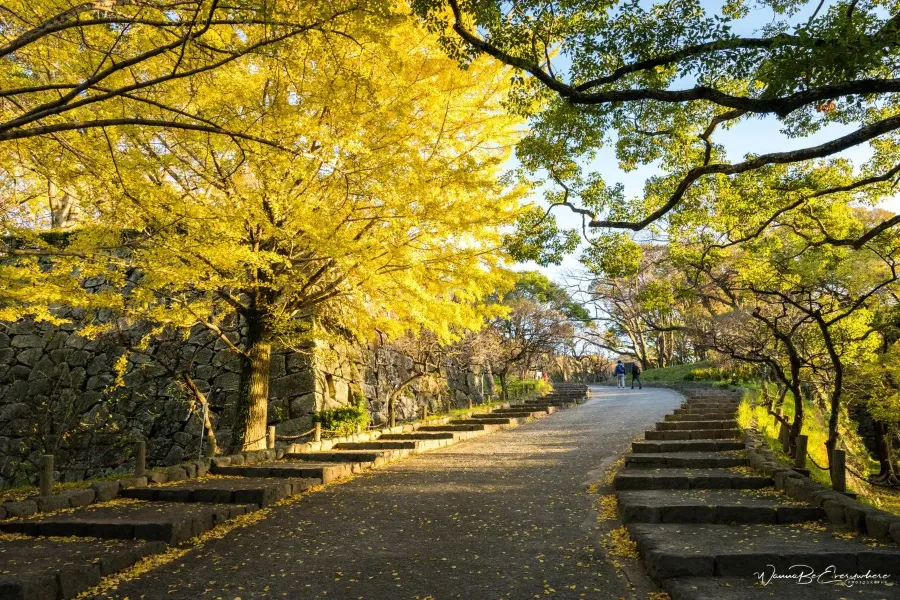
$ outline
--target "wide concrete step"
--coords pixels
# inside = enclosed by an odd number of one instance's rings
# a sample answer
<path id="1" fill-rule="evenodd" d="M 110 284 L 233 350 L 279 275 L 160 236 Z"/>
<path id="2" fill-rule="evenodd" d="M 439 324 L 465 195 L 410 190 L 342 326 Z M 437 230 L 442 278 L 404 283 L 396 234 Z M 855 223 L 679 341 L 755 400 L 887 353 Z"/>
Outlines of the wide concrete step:
<path id="1" fill-rule="evenodd" d="M 457 438 L 456 437 L 453 432 L 441 432 L 423 431 L 421 429 L 408 433 L 382 434 L 379 439 L 384 440 L 446 440 L 451 441 Z"/>
<path id="2" fill-rule="evenodd" d="M 60 539 L 35 537 L 0 540 L 0 598 L 12 600 L 41 600 L 70 599 L 100 583 L 101 579 L 126 569 L 145 557 L 166 551 L 166 543 L 158 541 L 116 540 L 90 538 L 80 539 Z"/>
<path id="3" fill-rule="evenodd" d="M 33 518 L 4 522 L 0 522 L 0 531 L 36 536 L 87 537 L 110 539 L 136 539 L 177 544 L 201 534 L 215 526 L 235 517 L 257 510 L 258 505 L 164 502 L 149 502 L 133 500 L 124 502 L 102 503 L 82 508 L 71 512 L 51 513 Z"/>
<path id="4" fill-rule="evenodd" d="M 744 449 L 744 443 L 740 441 L 736 440 L 699 439 L 697 440 L 671 440 L 637 441 L 632 443 L 632 452 L 637 453 L 678 452 L 689 452 L 693 451 L 708 452 L 735 450 L 739 450 Z"/>
<path id="5" fill-rule="evenodd" d="M 862 539 L 839 537 L 826 527 L 811 528 L 806 525 L 665 524 L 631 523 L 627 527 L 649 572 L 657 580 L 675 577 L 700 576 L 727 576 L 750 577 L 774 568 L 778 573 L 789 574 L 794 565 L 804 565 L 820 573 L 831 567 L 836 573 L 855 574 L 873 573 L 890 575 L 894 582 L 900 574 L 900 546 L 871 546 Z M 880 591 L 890 598 L 896 590 L 887 588 Z M 850 597 L 845 589 L 842 597 Z M 791 589 L 804 587 L 795 584 Z"/>
<path id="6" fill-rule="evenodd" d="M 217 476 L 196 480 L 191 480 L 161 487 L 146 487 L 125 489 L 120 493 L 124 497 L 156 502 L 194 502 L 228 504 L 252 504 L 264 507 L 288 497 L 299 494 L 323 482 L 318 478 L 254 478 Z"/>
<path id="7" fill-rule="evenodd" d="M 618 493 L 620 513 L 624 522 L 665 523 L 737 523 L 790 524 L 821 520 L 825 515 L 821 509 L 794 500 L 770 488 L 762 489 L 722 489 L 662 490 L 624 491 Z"/>
<path id="8" fill-rule="evenodd" d="M 303 460 L 299 461 L 282 461 L 258 464 L 250 466 L 246 465 L 238 466 L 213 467 L 213 474 L 257 478 L 276 477 L 285 478 L 318 479 L 325 483 L 360 472 L 363 468 L 372 465 L 364 462 L 346 463 L 323 462 L 317 463 Z"/>
<path id="9" fill-rule="evenodd" d="M 668 421 L 656 423 L 656 429 L 659 431 L 684 430 L 709 429 L 732 429 L 737 428 L 737 420 L 729 419 L 731 420 L 713 421 Z"/>
<path id="10" fill-rule="evenodd" d="M 724 468 L 750 465 L 745 452 L 740 450 L 717 452 L 673 452 L 629 454 L 625 456 L 625 464 L 630 467 L 665 468 Z"/>
<path id="11" fill-rule="evenodd" d="M 650 440 L 682 440 L 705 439 L 736 439 L 741 437 L 742 433 L 739 429 L 710 429 L 687 430 L 649 431 L 645 432 L 645 439 Z"/>
<path id="12" fill-rule="evenodd" d="M 805 584 L 799 584 L 793 579 L 773 579 L 763 586 L 759 577 L 676 577 L 663 580 L 662 586 L 672 600 L 753 600 L 772 599 L 776 600 L 786 598 L 793 600 L 884 600 L 897 597 L 897 583 L 887 580 L 890 585 L 880 584 L 855 585 L 850 588 L 839 585 L 817 583 L 814 579 Z M 802 567 L 787 573 L 778 573 L 796 575 L 802 573 Z M 773 570 L 767 569 L 765 577 Z"/>
<path id="13" fill-rule="evenodd" d="M 450 420 L 448 424 L 455 425 L 476 425 L 480 424 L 487 425 L 509 425 L 518 423 L 520 421 L 514 418 L 494 417 L 483 417 L 481 418 L 474 418 Z"/>
<path id="14" fill-rule="evenodd" d="M 732 413 L 686 413 L 682 414 L 668 414 L 664 416 L 664 421 L 717 421 L 734 420 L 736 414 Z"/>
<path id="15" fill-rule="evenodd" d="M 491 426 L 483 423 L 478 424 L 458 425 L 445 425 L 423 426 L 417 429 L 418 432 L 462 432 L 485 431 L 495 429 Z"/>
<path id="16" fill-rule="evenodd" d="M 758 489 L 772 486 L 774 482 L 769 476 L 748 474 L 725 468 L 702 469 L 674 468 L 651 469 L 647 468 L 626 468 L 617 474 L 614 481 L 615 490 L 663 490 L 686 489 Z"/>

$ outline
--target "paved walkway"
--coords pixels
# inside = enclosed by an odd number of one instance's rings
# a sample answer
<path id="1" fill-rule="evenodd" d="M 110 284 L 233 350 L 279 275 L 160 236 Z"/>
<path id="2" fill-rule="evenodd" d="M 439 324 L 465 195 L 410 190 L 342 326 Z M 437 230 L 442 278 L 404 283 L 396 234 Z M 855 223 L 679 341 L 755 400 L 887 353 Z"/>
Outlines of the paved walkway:
<path id="1" fill-rule="evenodd" d="M 624 390 L 593 388 L 594 398 L 584 405 L 516 428 L 488 435 L 408 459 L 271 510 L 269 518 L 203 544 L 178 559 L 118 586 L 103 597 L 136 599 L 337 598 L 391 599 L 588 598 L 646 598 L 653 585 L 640 570 L 622 573 L 600 547 L 595 496 L 586 492 L 587 485 L 601 479 L 604 469 L 637 435 L 679 404 L 681 397 L 662 389 Z"/>

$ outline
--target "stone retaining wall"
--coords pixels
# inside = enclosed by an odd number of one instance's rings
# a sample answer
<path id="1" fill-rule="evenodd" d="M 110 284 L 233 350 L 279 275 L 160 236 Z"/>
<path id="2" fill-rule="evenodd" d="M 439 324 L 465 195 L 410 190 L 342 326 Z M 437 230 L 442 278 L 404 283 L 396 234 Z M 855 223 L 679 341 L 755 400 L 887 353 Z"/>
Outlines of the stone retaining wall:
<path id="1" fill-rule="evenodd" d="M 122 347 L 135 344 L 143 332 L 131 330 L 91 341 L 77 334 L 74 325 L 56 326 L 26 321 L 0 325 L 0 488 L 35 480 L 41 453 L 55 454 L 59 481 L 70 481 L 131 471 L 134 441 L 146 440 L 148 465 L 173 466 L 199 456 L 201 421 L 198 405 L 170 369 L 192 363 L 195 383 L 209 397 L 212 421 L 220 448 L 229 443 L 234 405 L 238 395 L 241 361 L 219 337 L 204 329 L 197 329 L 185 338 L 175 338 L 153 344 L 146 352 L 129 354 L 122 379 L 117 380 L 115 362 L 124 360 Z M 269 422 L 280 435 L 294 435 L 311 429 L 314 412 L 347 404 L 357 396 L 365 398 L 375 424 L 387 421 L 387 397 L 412 370 L 411 359 L 387 347 L 346 346 L 341 348 L 321 347 L 273 352 L 270 382 Z M 460 360 L 442 365 L 440 372 L 419 379 L 405 389 L 396 403 L 400 420 L 413 418 L 426 403 L 431 412 L 480 403 L 494 392 L 489 369 Z M 236 324 L 222 328 L 232 342 L 240 342 L 240 331 Z M 59 315 L 77 323 L 81 315 L 72 312 Z"/>

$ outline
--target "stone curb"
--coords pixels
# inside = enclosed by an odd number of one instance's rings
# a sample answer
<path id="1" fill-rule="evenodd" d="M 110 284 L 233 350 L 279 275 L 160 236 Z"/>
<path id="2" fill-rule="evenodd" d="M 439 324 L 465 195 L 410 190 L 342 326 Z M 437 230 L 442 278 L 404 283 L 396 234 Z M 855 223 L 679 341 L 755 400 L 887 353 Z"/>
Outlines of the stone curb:
<path id="1" fill-rule="evenodd" d="M 760 433 L 754 427 L 744 431 L 744 438 L 751 467 L 772 477 L 776 488 L 792 498 L 817 506 L 825 511 L 826 517 L 831 524 L 844 527 L 882 542 L 892 542 L 900 544 L 900 517 L 864 504 L 850 497 L 827 488 L 813 481 L 804 475 L 779 463 Z"/>

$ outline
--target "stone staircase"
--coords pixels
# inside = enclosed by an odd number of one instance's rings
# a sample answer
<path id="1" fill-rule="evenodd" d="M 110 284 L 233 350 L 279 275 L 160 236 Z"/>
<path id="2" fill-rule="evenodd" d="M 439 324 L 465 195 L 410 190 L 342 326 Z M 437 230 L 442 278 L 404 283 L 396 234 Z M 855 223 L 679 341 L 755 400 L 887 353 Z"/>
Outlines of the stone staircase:
<path id="1" fill-rule="evenodd" d="M 829 526 L 822 508 L 792 498 L 776 490 L 774 478 L 750 468 L 746 447 L 735 419 L 739 396 L 724 390 L 704 389 L 689 392 L 689 399 L 633 445 L 614 481 L 621 515 L 650 574 L 674 600 L 700 600 L 778 598 L 900 598 L 900 546 L 881 544 Z M 856 583 L 852 588 L 813 581 L 806 586 L 778 576 L 807 572 L 830 573 L 835 577 L 867 573 L 889 576 L 894 586 Z"/>
<path id="2" fill-rule="evenodd" d="M 328 450 L 313 450 L 303 446 L 212 458 L 209 476 L 158 485 L 139 485 L 125 489 L 118 488 L 101 502 L 80 508 L 47 512 L 0 522 L 0 549 L 0 600 L 53 600 L 73 597 L 99 583 L 100 579 L 130 566 L 145 556 L 164 551 L 168 545 L 181 544 L 226 522 L 327 483 L 419 453 L 437 449 L 462 440 L 520 424 L 584 402 L 588 388 L 567 386 L 549 395 L 515 405 L 507 405 L 489 413 L 473 414 L 441 424 L 418 426 L 415 430 L 384 434 L 368 441 L 334 443 Z"/>

